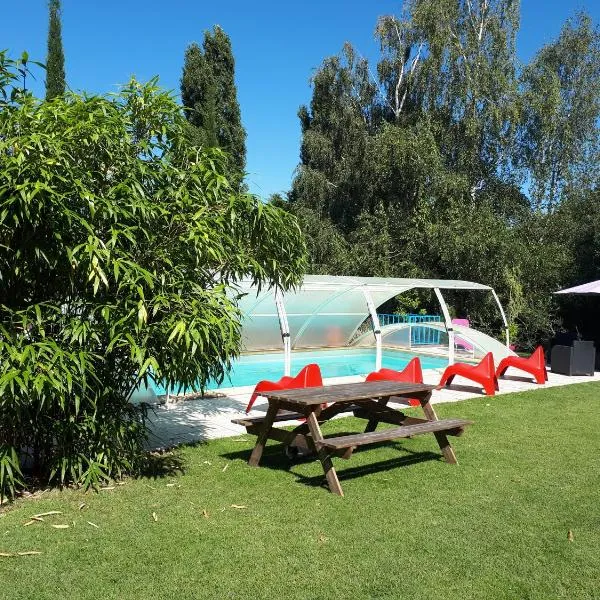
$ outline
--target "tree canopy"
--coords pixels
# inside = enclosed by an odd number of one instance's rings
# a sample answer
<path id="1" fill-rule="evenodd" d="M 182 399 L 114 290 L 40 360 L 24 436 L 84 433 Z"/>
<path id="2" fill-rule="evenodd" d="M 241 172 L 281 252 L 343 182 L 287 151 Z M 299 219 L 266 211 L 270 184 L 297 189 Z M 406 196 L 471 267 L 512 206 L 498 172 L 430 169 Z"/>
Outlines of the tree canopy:
<path id="1" fill-rule="evenodd" d="M 47 48 L 46 73 L 46 99 L 50 100 L 55 97 L 63 95 L 66 89 L 65 76 L 65 61 L 62 40 L 61 13 L 61 5 L 60 0 L 50 0 L 49 5 L 49 22 Z"/>
<path id="2" fill-rule="evenodd" d="M 245 145 L 246 132 L 242 124 L 235 82 L 235 62 L 229 38 L 220 26 L 215 26 L 213 31 L 205 31 L 202 49 L 195 42 L 186 49 L 181 85 L 181 95 L 187 118 L 191 126 L 191 138 L 197 144 L 211 147 L 218 146 L 231 156 L 233 169 L 240 175 L 244 175 L 246 150 Z"/>
<path id="3" fill-rule="evenodd" d="M 600 180 L 600 139 L 598 133 L 598 119 L 600 115 L 600 35 L 588 15 L 582 14 L 566 22 L 558 39 L 542 48 L 523 72 L 521 77 L 523 114 L 520 159 L 529 176 L 529 193 L 535 208 L 553 211 L 566 196 L 567 188 L 593 188 Z"/>
<path id="4" fill-rule="evenodd" d="M 521 67 L 516 57 L 515 40 L 519 25 L 519 3 L 512 0 L 457 1 L 409 0 L 400 16 L 381 16 L 374 29 L 381 53 L 374 67 L 347 43 L 338 56 L 326 58 L 312 78 L 313 94 L 309 105 L 299 109 L 302 138 L 300 163 L 289 194 L 288 209 L 298 215 L 307 236 L 312 271 L 351 274 L 461 278 L 477 280 L 495 286 L 507 305 L 511 326 L 521 346 L 528 347 L 550 334 L 558 321 L 550 293 L 572 277 L 583 257 L 571 250 L 580 246 L 578 233 L 552 214 L 568 200 L 570 215 L 574 206 L 583 206 L 599 189 L 600 58 L 598 29 L 583 13 L 566 22 L 558 39 L 541 49 L 529 64 Z M 454 309 L 494 329 L 490 308 L 485 302 L 457 300 Z"/>

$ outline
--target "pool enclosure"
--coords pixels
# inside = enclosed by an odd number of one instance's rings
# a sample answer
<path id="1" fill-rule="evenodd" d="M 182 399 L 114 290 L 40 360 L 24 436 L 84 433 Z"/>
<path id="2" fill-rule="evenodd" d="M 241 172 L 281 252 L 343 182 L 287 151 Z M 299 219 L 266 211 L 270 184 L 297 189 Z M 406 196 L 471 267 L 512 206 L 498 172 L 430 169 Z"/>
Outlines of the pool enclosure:
<path id="1" fill-rule="evenodd" d="M 285 359 L 285 374 L 290 375 L 291 351 L 300 349 L 333 348 L 374 345 L 376 349 L 375 369 L 381 368 L 382 346 L 407 347 L 410 342 L 410 323 L 397 323 L 381 326 L 376 308 L 397 295 L 413 289 L 428 289 L 434 291 L 440 306 L 443 322 L 420 323 L 419 327 L 433 328 L 440 340 L 440 347 L 447 351 L 449 365 L 454 362 L 456 352 L 465 347 L 472 349 L 473 358 L 491 351 L 498 360 L 510 354 L 508 327 L 504 311 L 496 293 L 491 287 L 473 282 L 454 280 L 389 278 L 307 275 L 299 287 L 284 293 L 277 289 L 258 289 L 249 281 L 241 281 L 237 287 L 244 294 L 238 303 L 243 316 L 242 325 L 243 349 L 248 352 L 283 350 Z M 491 294 L 498 307 L 505 329 L 506 345 L 479 331 L 452 323 L 443 294 L 443 290 L 466 290 Z"/>

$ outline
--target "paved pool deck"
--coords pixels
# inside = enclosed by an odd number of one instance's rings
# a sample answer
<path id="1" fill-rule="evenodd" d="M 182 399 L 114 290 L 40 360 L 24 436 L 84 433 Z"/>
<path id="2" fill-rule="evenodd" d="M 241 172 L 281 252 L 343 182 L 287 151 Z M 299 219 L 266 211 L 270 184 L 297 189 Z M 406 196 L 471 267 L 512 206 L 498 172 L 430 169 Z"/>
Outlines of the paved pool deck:
<path id="1" fill-rule="evenodd" d="M 152 449 L 166 449 L 182 444 L 202 442 L 211 439 L 235 436 L 245 433 L 245 429 L 232 423 L 231 420 L 242 416 L 253 389 L 251 386 L 220 390 L 218 394 L 196 399 L 171 398 L 167 403 L 156 405 L 150 416 L 151 424 L 151 435 L 147 445 Z M 548 372 L 548 382 L 543 386 L 539 386 L 511 369 L 507 374 L 508 378 L 500 380 L 500 391 L 496 394 L 505 394 L 587 382 L 600 381 L 600 372 L 596 372 L 594 376 L 569 377 Z M 451 388 L 433 391 L 432 403 L 454 402 L 477 397 L 488 403 L 491 400 L 468 380 L 456 377 Z M 424 371 L 425 383 L 435 385 L 439 382 L 444 369 L 428 369 Z M 364 377 L 358 376 L 325 379 L 325 385 L 329 385 L 364 381 Z M 250 414 L 259 415 L 266 412 L 267 403 L 264 399 L 258 398 Z"/>

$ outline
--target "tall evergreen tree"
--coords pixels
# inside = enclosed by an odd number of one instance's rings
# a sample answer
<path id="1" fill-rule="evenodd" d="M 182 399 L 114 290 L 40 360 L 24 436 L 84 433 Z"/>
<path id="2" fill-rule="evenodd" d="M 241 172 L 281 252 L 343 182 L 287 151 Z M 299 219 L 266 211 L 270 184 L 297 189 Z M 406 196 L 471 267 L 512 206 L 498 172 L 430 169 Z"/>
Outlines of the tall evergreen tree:
<path id="1" fill-rule="evenodd" d="M 246 154 L 245 143 L 246 133 L 241 121 L 240 107 L 237 98 L 237 91 L 234 79 L 235 71 L 235 63 L 229 37 L 218 25 L 211 31 L 205 31 L 202 49 L 195 42 L 186 49 L 181 85 L 182 104 L 188 109 L 186 113 L 188 121 L 192 126 L 192 142 L 204 145 L 220 147 L 231 155 L 234 168 L 240 175 L 244 172 Z"/>
<path id="2" fill-rule="evenodd" d="M 47 60 L 46 91 L 46 99 L 49 100 L 57 96 L 63 95 L 65 91 L 65 78 L 64 55 L 62 42 L 61 21 L 61 7 L 60 0 L 50 0 L 49 5 L 49 20 Z"/>

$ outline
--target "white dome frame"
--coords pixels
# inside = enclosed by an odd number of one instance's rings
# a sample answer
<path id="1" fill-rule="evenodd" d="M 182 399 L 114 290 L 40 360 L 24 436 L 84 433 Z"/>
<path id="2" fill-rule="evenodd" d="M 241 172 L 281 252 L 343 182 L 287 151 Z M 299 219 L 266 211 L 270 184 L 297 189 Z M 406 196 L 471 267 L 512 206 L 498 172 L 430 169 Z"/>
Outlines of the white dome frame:
<path id="1" fill-rule="evenodd" d="M 242 294 L 238 304 L 242 314 L 242 333 L 245 349 L 250 351 L 271 350 L 283 347 L 285 362 L 285 375 L 290 375 L 292 350 L 297 348 L 340 347 L 348 344 L 362 323 L 370 316 L 376 345 L 376 370 L 381 368 L 382 352 L 381 330 L 376 308 L 388 300 L 411 289 L 431 289 L 435 293 L 441 308 L 448 337 L 448 364 L 454 364 L 454 328 L 441 290 L 466 290 L 491 292 L 500 312 L 505 331 L 506 347 L 510 344 L 508 324 L 504 310 L 494 289 L 489 286 L 469 281 L 453 280 L 306 275 L 301 285 L 284 293 L 277 288 L 259 289 L 249 280 L 243 280 L 236 285 L 236 291 Z"/>

